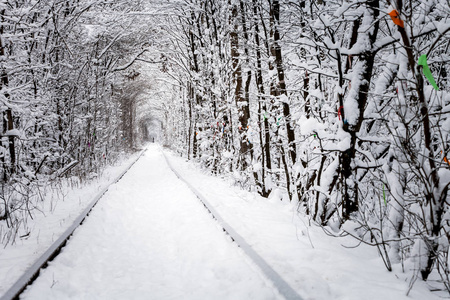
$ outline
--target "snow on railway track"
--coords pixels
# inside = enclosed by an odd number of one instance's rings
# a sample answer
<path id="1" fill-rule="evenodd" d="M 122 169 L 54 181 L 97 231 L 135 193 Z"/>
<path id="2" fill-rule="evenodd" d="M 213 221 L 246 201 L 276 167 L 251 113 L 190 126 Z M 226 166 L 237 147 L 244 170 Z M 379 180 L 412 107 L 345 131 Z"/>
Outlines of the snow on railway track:
<path id="1" fill-rule="evenodd" d="M 286 300 L 295 300 L 293 299 L 301 300 L 302 298 L 282 277 L 282 276 L 273 269 L 245 240 L 242 236 L 237 233 L 221 216 L 204 196 L 187 181 L 172 165 L 166 155 L 162 152 L 167 163 L 170 168 L 181 181 L 183 181 L 196 196 L 207 210 L 218 223 L 226 234 L 230 236 L 235 244 L 242 249 L 252 262 L 256 264 L 262 273 Z"/>
<path id="2" fill-rule="evenodd" d="M 222 286 L 224 280 L 222 277 L 226 276 L 225 281 L 230 280 L 230 278 L 234 277 L 237 275 L 230 275 L 233 274 L 240 274 L 236 277 L 241 278 L 237 281 L 243 281 L 237 289 L 236 288 L 236 284 L 235 282 L 231 286 L 227 288 L 225 286 L 224 290 L 233 293 L 237 292 L 239 296 L 245 295 L 250 296 L 254 299 L 254 296 L 259 299 L 270 299 L 282 297 L 286 299 L 302 299 L 298 293 L 277 273 L 258 253 L 254 251 L 250 245 L 228 224 L 225 221 L 218 213 L 210 204 L 206 198 L 199 192 L 184 178 L 175 170 L 166 156 L 165 156 L 163 151 L 154 147 L 153 147 L 151 155 L 159 155 L 159 160 L 164 157 L 167 170 L 163 170 L 162 173 L 165 173 L 161 176 L 167 181 L 171 181 L 167 178 L 171 177 L 166 172 L 173 172 L 179 179 L 174 178 L 171 184 L 165 182 L 168 186 L 173 185 L 178 187 L 173 189 L 178 189 L 183 190 L 182 195 L 186 195 L 186 200 L 189 203 L 186 209 L 193 209 L 188 206 L 197 207 L 193 211 L 198 210 L 193 214 L 199 214 L 198 209 L 198 204 L 196 204 L 196 201 L 191 201 L 197 197 L 202 204 L 208 211 L 212 216 L 215 221 L 219 225 L 221 230 L 229 236 L 236 246 L 238 246 L 241 250 L 238 251 L 240 254 L 241 259 L 239 259 L 239 254 L 236 259 L 236 250 L 226 250 L 229 257 L 233 258 L 223 258 L 219 257 L 217 264 L 219 267 L 216 266 L 215 259 L 217 258 L 209 258 L 207 257 L 193 258 L 199 260 L 195 263 L 202 264 L 205 258 L 205 267 L 206 269 L 210 268 L 215 275 L 210 279 L 213 281 L 217 281 L 217 277 L 221 278 L 219 281 Z M 77 227 L 81 225 L 86 217 L 95 205 L 104 194 L 109 190 L 109 186 L 100 192 L 86 209 L 77 219 L 71 227 L 66 231 L 64 235 L 59 238 L 45 253 L 13 286 L 7 292 L 0 300 L 4 300 L 17 299 L 21 294 L 39 275 L 40 270 L 44 267 L 48 265 L 48 262 L 55 258 L 61 251 L 61 248 L 65 246 L 67 242 Z M 149 169 L 150 163 L 146 162 L 148 163 L 147 167 L 143 167 L 138 164 L 137 168 L 142 169 L 138 173 L 134 170 L 136 174 L 132 175 L 136 178 L 140 178 L 144 176 L 141 175 L 146 173 L 144 172 Z M 144 299 L 149 296 L 146 288 L 140 290 L 137 290 L 135 295 L 137 298 L 144 297 Z M 160 218 L 156 215 L 153 215 L 153 217 L 156 221 L 155 222 L 161 222 L 157 220 L 163 220 L 164 223 L 167 218 L 178 218 L 171 215 L 172 207 L 168 211 L 168 215 L 164 217 L 166 219 L 157 219 Z M 142 154 L 135 160 L 131 166 L 126 169 L 114 182 L 118 182 L 130 169 L 139 159 L 143 155 Z M 133 187 L 129 187 L 128 189 L 137 188 L 134 185 L 134 181 L 127 178 L 125 183 L 120 182 L 119 185 L 122 184 L 122 186 L 130 185 L 131 181 Z M 174 251 L 172 247 L 184 247 L 184 249 L 188 248 L 190 244 L 186 244 L 179 246 L 170 245 L 168 249 L 165 249 L 170 252 Z M 163 269 L 162 271 L 163 275 L 172 271 L 166 268 L 163 264 L 163 262 L 160 262 L 159 268 Z M 218 286 L 215 286 L 216 283 L 214 283 L 208 288 L 212 291 L 204 293 L 214 293 L 218 290 Z M 225 262 L 225 266 L 231 270 L 223 271 L 224 266 L 220 267 L 224 262 L 222 261 L 228 261 L 232 261 L 233 267 L 226 265 L 230 262 Z M 181 233 L 176 233 L 175 238 L 172 238 L 168 241 L 177 243 Z M 205 218 L 210 220 L 202 221 L 207 223 L 201 223 L 203 227 L 212 227 L 204 224 L 212 224 L 209 222 L 213 221 L 209 218 Z M 38 288 L 34 290 L 39 290 L 42 294 L 45 285 L 40 283 Z M 148 242 L 139 242 L 139 246 L 135 246 L 138 248 L 143 247 L 141 246 L 147 247 Z M 66 272 L 71 272 L 71 268 L 79 267 L 77 263 L 73 263 L 70 268 L 67 269 Z M 218 238 L 212 238 L 210 231 L 213 230 L 218 230 L 216 229 L 207 229 L 208 233 L 210 236 L 206 238 L 214 240 Z M 242 254 L 245 257 L 244 261 L 246 262 L 243 264 L 248 266 L 243 268 L 242 262 L 235 262 L 235 260 L 239 261 L 242 260 Z M 184 257 L 183 254 L 181 259 L 185 261 L 190 259 L 188 255 L 193 255 L 191 254 L 186 254 Z M 30 290 L 28 288 L 25 294 L 25 299 L 30 298 L 34 298 L 28 294 Z M 203 282 L 206 275 L 202 274 L 207 271 L 199 271 L 200 274 L 199 278 L 203 278 Z M 259 281 L 254 276 L 250 275 L 256 271 L 259 275 Z M 164 209 L 164 204 L 158 204 L 160 208 L 156 207 L 155 210 Z M 196 215 L 195 219 L 199 218 L 202 219 L 208 215 L 200 212 L 200 214 L 205 216 L 199 217 Z M 154 209 L 150 206 L 149 207 L 143 208 L 143 210 L 150 211 Z M 146 193 L 148 194 L 150 190 L 148 188 L 147 190 L 143 189 L 140 193 Z M 47 290 L 49 287 L 49 274 L 46 275 L 47 279 Z M 145 262 L 146 257 L 141 257 L 141 260 L 145 260 L 141 263 L 144 265 L 149 262 Z M 107 246 L 103 245 L 98 247 L 111 248 L 109 241 Z M 148 253 L 148 260 L 151 261 L 152 259 L 152 253 Z M 168 233 L 172 230 L 166 228 L 166 235 L 170 235 L 173 233 Z M 159 249 L 153 254 L 157 256 L 161 254 Z M 165 262 L 165 264 L 171 264 L 173 259 L 176 259 L 171 257 L 171 260 Z M 180 194 L 175 194 L 175 197 L 171 196 L 162 196 L 165 197 L 176 198 Z M 178 206 L 177 202 L 171 201 L 174 203 L 167 205 Z M 164 168 L 161 163 L 157 163 L 158 168 Z M 182 294 L 184 299 L 188 298 L 181 290 L 181 296 Z M 198 291 L 196 292 L 190 292 L 194 295 L 199 296 Z M 52 268 L 55 263 L 56 265 L 56 260 L 50 264 Z M 54 299 L 60 299 L 57 297 L 62 297 L 59 293 Z M 71 239 L 69 246 L 73 243 L 76 245 L 76 241 L 72 242 Z M 96 234 L 90 233 L 93 236 L 98 236 L 98 231 Z M 89 263 L 83 262 L 82 265 L 89 265 Z M 116 294 L 121 292 L 118 291 L 119 287 L 117 286 Z M 64 290 L 69 290 L 71 289 L 65 286 Z M 99 210 L 103 210 L 103 206 L 102 208 L 96 209 L 95 212 Z M 180 182 L 175 184 L 174 180 L 178 180 Z M 193 196 L 187 196 L 191 191 Z M 172 213 L 176 214 L 178 210 L 174 210 Z M 54 284 L 59 281 L 54 279 L 53 279 Z M 126 234 L 127 232 L 123 230 L 122 235 Z M 157 175 L 153 174 L 153 178 L 157 178 Z M 154 226 L 159 226 L 158 223 L 151 225 Z M 111 295 L 102 295 L 106 297 L 111 297 Z M 127 192 L 121 192 L 127 196 Z M 132 196 L 129 197 L 136 197 L 137 193 Z M 110 199 L 104 200 L 110 203 Z M 139 202 L 142 207 L 142 203 L 144 203 L 144 207 L 145 206 L 144 202 Z M 247 271 L 248 267 L 250 267 L 251 271 Z M 160 187 L 162 192 L 165 188 Z M 230 243 L 228 239 L 229 246 L 234 244 Z M 90 239 L 85 239 L 84 243 L 89 240 Z M 86 247 L 90 247 L 93 245 L 86 245 Z M 90 253 L 94 252 L 96 251 L 92 249 Z M 246 287 L 247 285 L 254 286 L 253 287 Z M 151 231 L 151 227 L 148 227 L 148 230 Z M 153 287 L 157 290 L 160 287 Z M 165 236 L 164 238 L 160 241 L 165 241 Z M 65 250 L 62 252 L 71 252 Z M 235 254 L 229 254 L 230 251 Z M 82 242 L 78 241 L 78 245 Z M 148 249 L 146 251 L 154 251 Z M 184 264 L 181 268 L 185 268 Z M 212 294 L 204 294 L 209 296 Z M 154 264 L 154 261 L 149 263 Z M 180 268 L 180 265 L 175 267 Z M 231 280 L 236 282 L 236 279 Z M 141 183 L 146 181 L 144 179 Z M 143 226 L 150 226 L 147 224 Z M 221 249 L 224 248 L 222 244 Z M 199 265 L 198 269 L 202 267 Z M 149 275 L 150 277 L 156 275 Z M 31 295 L 33 291 L 31 288 Z M 99 297 L 103 300 L 102 296 Z M 128 176 L 128 177 L 132 176 L 131 174 Z M 182 187 L 183 185 L 188 187 Z M 101 201 L 102 205 L 104 201 Z M 226 248 L 230 248 L 228 245 Z M 165 261 L 165 257 L 162 261 Z M 237 270 L 233 270 L 234 267 Z M 139 295 L 139 291 L 142 293 Z M 226 296 L 224 293 L 222 296 Z M 90 222 L 91 218 L 88 219 Z M 144 163 L 142 161 L 141 165 Z M 186 205 L 185 203 L 181 205 Z M 202 232 L 198 234 L 203 234 Z M 213 243 L 218 243 L 217 241 Z M 53 288 L 53 283 L 51 287 Z M 152 159 L 155 161 L 155 158 Z M 159 201 L 154 203 L 161 202 Z M 107 207 L 108 210 L 110 207 Z M 77 247 L 80 248 L 80 245 Z M 152 179 L 148 181 L 152 181 Z M 136 240 L 136 236 L 134 239 Z M 179 254 L 179 250 L 177 253 Z M 217 269 L 221 271 L 217 271 Z M 206 272 L 210 272 L 209 270 Z M 65 276 L 59 275 L 63 277 Z M 79 255 L 83 256 L 82 254 Z M 136 231 L 136 229 L 133 230 Z M 217 235 L 217 233 L 214 234 Z M 205 255 L 208 256 L 208 254 Z M 185 262 L 182 263 L 185 264 Z M 237 291 L 232 290 L 237 290 Z"/>
<path id="3" fill-rule="evenodd" d="M 75 220 L 69 228 L 43 253 L 27 270 L 2 296 L 0 300 L 7 300 L 18 299 L 20 295 L 25 289 L 29 285 L 38 277 L 41 269 L 47 266 L 48 262 L 55 258 L 66 244 L 74 232 L 82 223 L 105 193 L 106 193 L 111 185 L 118 182 L 131 168 L 141 157 L 146 150 L 142 150 L 135 160 L 133 160 L 125 170 L 121 173 L 107 186 L 100 191 L 83 211 Z"/>

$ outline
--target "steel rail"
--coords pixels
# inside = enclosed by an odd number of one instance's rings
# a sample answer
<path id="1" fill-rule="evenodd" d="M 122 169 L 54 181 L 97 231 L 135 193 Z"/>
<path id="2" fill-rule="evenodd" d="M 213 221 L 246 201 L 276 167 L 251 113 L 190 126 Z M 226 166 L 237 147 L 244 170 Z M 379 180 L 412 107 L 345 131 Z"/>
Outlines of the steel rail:
<path id="1" fill-rule="evenodd" d="M 180 180 L 184 182 L 187 186 L 200 201 L 206 209 L 219 224 L 224 232 L 232 239 L 234 243 L 243 250 L 246 255 L 250 258 L 284 298 L 288 300 L 302 300 L 303 298 L 283 279 L 281 275 L 272 268 L 251 246 L 247 243 L 245 239 L 234 230 L 220 215 L 204 196 L 183 177 L 173 166 L 162 150 L 161 151 L 167 164 L 172 171 Z"/>
<path id="2" fill-rule="evenodd" d="M 40 270 L 48 265 L 48 262 L 54 259 L 65 245 L 72 235 L 75 230 L 80 226 L 98 202 L 111 186 L 119 181 L 141 157 L 146 150 L 147 149 L 141 151 L 137 158 L 118 176 L 103 189 L 102 189 L 65 232 L 43 253 L 7 291 L 0 299 L 1 300 L 11 300 L 19 299 L 20 294 L 25 290 L 27 286 L 31 284 L 39 275 Z"/>

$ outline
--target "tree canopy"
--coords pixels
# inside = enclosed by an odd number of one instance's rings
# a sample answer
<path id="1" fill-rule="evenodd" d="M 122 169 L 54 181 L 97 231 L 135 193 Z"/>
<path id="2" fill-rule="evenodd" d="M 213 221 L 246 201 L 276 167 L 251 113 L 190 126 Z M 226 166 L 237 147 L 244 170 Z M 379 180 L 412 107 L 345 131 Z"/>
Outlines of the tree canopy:
<path id="1" fill-rule="evenodd" d="M 2 119 L 0 220 L 10 228 L 18 228 L 30 210 L 28 195 L 45 183 L 62 177 L 75 176 L 84 180 L 93 177 L 125 151 L 132 151 L 154 138 L 199 164 L 210 173 L 230 176 L 236 183 L 265 197 L 297 202 L 299 211 L 333 235 L 351 235 L 360 241 L 377 247 L 387 269 L 398 263 L 415 269 L 425 281 L 435 268 L 450 291 L 448 260 L 449 228 L 448 192 L 450 181 L 450 99 L 449 80 L 450 10 L 447 0 L 406 1 L 354 0 L 312 0 L 296 1 L 274 0 L 188 0 L 148 1 L 96 0 L 6 1 L 0 2 L 0 95 Z M 8 240 L 16 233 L 6 233 Z"/>

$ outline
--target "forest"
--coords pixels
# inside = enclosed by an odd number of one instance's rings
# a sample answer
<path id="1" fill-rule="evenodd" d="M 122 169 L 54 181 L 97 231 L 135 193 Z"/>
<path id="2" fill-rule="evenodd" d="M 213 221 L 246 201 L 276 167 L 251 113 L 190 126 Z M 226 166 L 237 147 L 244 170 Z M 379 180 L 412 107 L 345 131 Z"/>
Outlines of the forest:
<path id="1" fill-rule="evenodd" d="M 200 165 L 205 172 L 234 179 L 235 184 L 268 198 L 296 203 L 300 214 L 307 215 L 313 226 L 322 226 L 326 233 L 337 237 L 351 235 L 356 241 L 377 247 L 381 263 L 390 271 L 397 263 L 423 281 L 433 272 L 439 273 L 440 281 L 450 293 L 449 245 L 450 233 L 449 189 L 450 181 L 450 1 L 444 0 L 129 0 L 1 0 L 0 6 L 0 93 L 2 124 L 0 151 L 0 241 L 5 247 L 27 232 L 27 220 L 39 211 L 39 203 L 48 190 L 56 189 L 62 180 L 78 185 L 97 176 L 120 156 L 135 151 L 154 139 Z"/>

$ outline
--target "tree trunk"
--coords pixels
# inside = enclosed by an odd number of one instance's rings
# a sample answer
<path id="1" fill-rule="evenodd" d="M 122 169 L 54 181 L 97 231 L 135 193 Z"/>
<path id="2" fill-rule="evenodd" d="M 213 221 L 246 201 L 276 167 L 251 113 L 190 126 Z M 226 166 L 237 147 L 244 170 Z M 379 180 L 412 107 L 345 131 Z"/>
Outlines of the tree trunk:
<path id="1" fill-rule="evenodd" d="M 239 51 L 239 41 L 238 32 L 239 28 L 237 20 L 238 16 L 238 8 L 236 3 L 232 8 L 232 12 L 230 21 L 230 25 L 233 24 L 232 30 L 230 33 L 231 53 L 233 73 L 233 77 L 235 84 L 235 101 L 238 109 L 238 113 L 240 141 L 240 147 L 239 156 L 240 166 L 243 170 L 247 168 L 248 164 L 246 157 L 250 149 L 247 139 L 248 121 L 250 113 L 248 103 L 243 95 L 242 88 L 243 82 Z"/>
<path id="2" fill-rule="evenodd" d="M 280 34 L 278 30 L 278 26 L 280 23 L 280 5 L 278 0 L 274 0 L 271 2 L 269 0 L 270 6 L 270 16 L 273 33 L 273 42 L 271 46 L 271 55 L 275 58 L 275 62 L 277 71 L 278 79 L 278 86 L 277 84 L 278 95 L 286 96 L 282 100 L 283 113 L 287 134 L 289 149 L 288 148 L 289 155 L 291 159 L 292 164 L 296 164 L 296 155 L 295 134 L 293 129 L 291 125 L 291 116 L 289 103 L 287 103 L 288 97 L 286 86 L 284 70 L 280 41 Z"/>
<path id="3" fill-rule="evenodd" d="M 15 171 L 16 158 L 15 149 L 15 136 L 9 136 L 8 138 L 9 142 L 8 146 L 9 150 L 10 160 L 10 165 L 8 169 L 9 174 L 13 174 Z M 11 108 L 7 108 L 4 114 L 5 114 L 4 119 L 5 117 L 7 125 L 4 129 L 8 130 L 12 130 L 14 128 L 13 123 L 13 117 Z M 3 24 L 0 28 L 0 57 L 5 58 L 5 46 L 2 37 L 4 33 L 4 27 Z M 9 84 L 8 75 L 5 70 L 1 70 L 1 75 L 0 88 L 4 87 L 8 87 Z M 2 10 L 0 14 L 1 14 L 1 19 L 4 23 L 4 18 L 5 10 Z M 7 173 L 4 169 L 4 180 L 7 181 Z M 9 100 L 10 96 L 8 93 L 5 93 L 5 97 Z"/>
<path id="4" fill-rule="evenodd" d="M 253 24 L 255 32 L 256 56 L 256 83 L 258 90 L 258 101 L 259 103 L 258 108 L 259 108 L 258 112 L 260 116 L 260 120 L 262 119 L 263 126 L 260 125 L 260 139 L 262 159 L 262 179 L 263 187 L 261 193 L 262 197 L 267 197 L 270 193 L 270 189 L 266 187 L 265 180 L 265 173 L 267 167 L 267 173 L 270 175 L 272 167 L 271 163 L 270 142 L 270 133 L 269 129 L 267 105 L 266 100 L 263 82 L 262 72 L 261 53 L 261 48 L 259 36 L 260 32 L 259 27 L 257 20 L 259 6 L 258 5 L 257 0 L 253 0 L 253 14 L 254 20 Z M 262 136 L 264 132 L 264 140 Z"/>
<path id="5" fill-rule="evenodd" d="M 342 202 L 342 215 L 344 220 L 348 220 L 353 212 L 358 211 L 358 183 L 356 177 L 356 170 L 353 169 L 352 164 L 355 157 L 356 149 L 356 136 L 360 129 L 364 119 L 364 112 L 369 95 L 369 91 L 375 59 L 376 52 L 372 50 L 368 50 L 360 54 L 361 76 L 363 80 L 359 82 L 359 86 L 353 83 L 352 89 L 355 89 L 357 94 L 358 114 L 356 122 L 350 124 L 346 119 L 344 109 L 341 107 L 343 130 L 350 134 L 350 147 L 341 153 L 341 164 L 342 168 L 341 175 L 343 176 L 342 181 L 344 192 Z M 373 16 L 374 23 L 372 33 L 367 33 L 369 38 L 370 44 L 374 45 L 378 34 L 379 26 L 379 0 L 372 0 L 367 2 L 367 4 Z"/>

